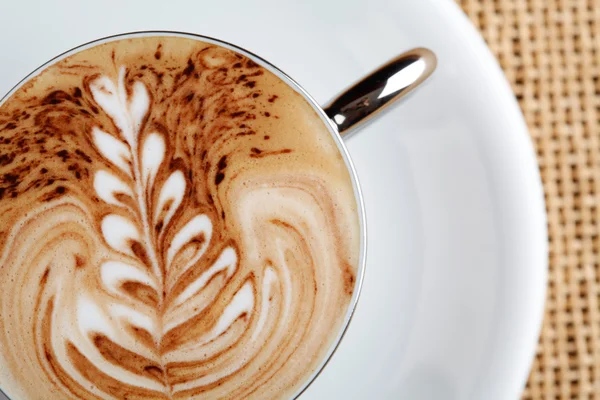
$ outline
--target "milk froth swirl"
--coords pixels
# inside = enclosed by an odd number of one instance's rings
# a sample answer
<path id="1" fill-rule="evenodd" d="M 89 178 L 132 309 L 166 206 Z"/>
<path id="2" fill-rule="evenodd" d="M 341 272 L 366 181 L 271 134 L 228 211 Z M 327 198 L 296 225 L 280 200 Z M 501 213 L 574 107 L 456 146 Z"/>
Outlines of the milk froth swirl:
<path id="1" fill-rule="evenodd" d="M 16 91 L 0 108 L 0 387 L 15 398 L 68 399 L 287 398 L 299 389 L 319 365 L 341 327 L 354 291 L 359 253 L 359 219 L 351 178 L 332 137 L 308 103 L 277 77 L 250 60 L 227 49 L 189 39 L 170 37 L 145 37 L 107 43 L 79 52 L 53 65 Z"/>

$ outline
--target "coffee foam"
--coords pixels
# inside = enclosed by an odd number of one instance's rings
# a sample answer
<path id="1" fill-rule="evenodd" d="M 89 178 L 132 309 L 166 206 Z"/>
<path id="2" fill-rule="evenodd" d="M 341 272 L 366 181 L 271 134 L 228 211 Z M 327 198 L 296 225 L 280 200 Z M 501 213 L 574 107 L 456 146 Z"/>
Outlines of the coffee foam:
<path id="1" fill-rule="evenodd" d="M 243 56 L 223 48 L 189 39 L 170 37 L 149 37 L 116 41 L 86 49 L 51 66 L 20 88 L 0 108 L 0 386 L 9 396 L 32 398 L 139 399 L 290 397 L 313 374 L 337 336 L 353 294 L 359 254 L 359 219 L 351 178 L 330 133 L 306 100 L 273 74 Z"/>

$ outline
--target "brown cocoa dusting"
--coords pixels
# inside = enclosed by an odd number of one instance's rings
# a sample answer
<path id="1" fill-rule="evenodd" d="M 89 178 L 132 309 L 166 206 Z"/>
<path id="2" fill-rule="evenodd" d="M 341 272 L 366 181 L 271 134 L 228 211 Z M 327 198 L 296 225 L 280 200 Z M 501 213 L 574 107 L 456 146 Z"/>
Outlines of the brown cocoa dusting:
<path id="1" fill-rule="evenodd" d="M 3 175 L 3 180 L 6 184 L 6 182 L 12 184 L 16 183 L 19 176 L 15 174 L 7 173 Z"/>
<path id="2" fill-rule="evenodd" d="M 262 151 L 258 153 L 254 151 L 251 148 L 251 151 L 253 151 L 250 155 L 250 157 L 255 158 L 263 158 L 269 156 L 273 156 L 292 153 L 293 150 L 289 149 L 285 149 L 272 151 Z"/>
<path id="3" fill-rule="evenodd" d="M 5 166 L 10 164 L 14 161 L 15 157 L 15 154 L 13 153 L 9 154 L 1 154 L 0 157 L 0 166 Z"/>
<path id="4" fill-rule="evenodd" d="M 225 177 L 224 173 L 220 172 L 218 172 L 215 177 L 215 184 L 218 185 L 223 181 Z"/>
<path id="5" fill-rule="evenodd" d="M 88 163 L 91 163 L 92 161 L 91 157 L 90 157 L 85 153 L 81 150 L 80 149 L 76 149 L 75 152 L 78 156 Z"/>
<path id="6" fill-rule="evenodd" d="M 186 76 L 188 76 L 194 71 L 195 67 L 195 65 L 191 59 L 188 59 L 188 63 L 186 67 L 183 71 L 182 74 Z"/>
<path id="7" fill-rule="evenodd" d="M 220 170 L 224 170 L 227 166 L 227 155 L 225 155 L 221 157 L 217 165 L 219 171 Z"/>
<path id="8" fill-rule="evenodd" d="M 242 136 L 251 136 L 256 134 L 256 132 L 251 130 L 250 131 L 240 132 L 235 135 L 239 137 Z"/>
<path id="9" fill-rule="evenodd" d="M 61 158 L 63 162 L 67 162 L 65 161 L 69 159 L 69 153 L 68 151 L 63 149 L 57 152 L 56 155 Z"/>
<path id="10" fill-rule="evenodd" d="M 77 268 L 81 268 L 85 266 L 86 265 L 86 261 L 85 260 L 81 255 L 77 254 L 74 255 L 75 263 L 75 267 Z"/>

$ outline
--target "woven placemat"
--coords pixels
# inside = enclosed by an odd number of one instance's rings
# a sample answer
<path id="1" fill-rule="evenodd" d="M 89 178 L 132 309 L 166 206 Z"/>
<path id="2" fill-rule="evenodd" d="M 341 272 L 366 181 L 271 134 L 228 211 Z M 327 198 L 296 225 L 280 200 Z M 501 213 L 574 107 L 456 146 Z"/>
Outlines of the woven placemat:
<path id="1" fill-rule="evenodd" d="M 600 62 L 600 0 L 457 0 L 484 37 L 505 71 L 523 110 L 536 149 L 545 191 L 548 216 L 550 248 L 550 266 L 545 318 L 536 356 L 523 399 L 600 399 Z"/>

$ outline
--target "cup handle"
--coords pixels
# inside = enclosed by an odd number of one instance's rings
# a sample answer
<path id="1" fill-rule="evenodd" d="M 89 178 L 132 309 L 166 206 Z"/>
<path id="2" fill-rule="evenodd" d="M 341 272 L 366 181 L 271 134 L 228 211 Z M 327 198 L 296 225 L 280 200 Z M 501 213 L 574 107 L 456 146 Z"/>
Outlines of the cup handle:
<path id="1" fill-rule="evenodd" d="M 433 52 L 424 48 L 418 48 L 409 51 L 388 62 L 344 91 L 323 108 L 325 112 L 338 128 L 340 135 L 346 139 L 360 127 L 364 125 L 390 106 L 410 93 L 433 73 L 437 65 L 437 58 Z"/>

